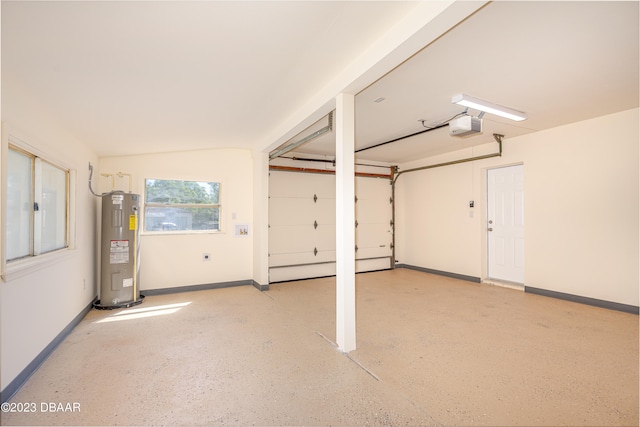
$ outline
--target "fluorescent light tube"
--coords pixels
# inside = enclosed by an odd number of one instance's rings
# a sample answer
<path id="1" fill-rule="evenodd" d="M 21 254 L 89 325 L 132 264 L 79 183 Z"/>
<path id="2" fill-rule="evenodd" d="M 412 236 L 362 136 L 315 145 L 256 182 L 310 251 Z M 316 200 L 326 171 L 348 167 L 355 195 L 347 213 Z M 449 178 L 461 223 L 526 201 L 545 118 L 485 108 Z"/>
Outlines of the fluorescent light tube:
<path id="1" fill-rule="evenodd" d="M 452 96 L 452 103 L 457 104 L 489 113 L 517 121 L 521 121 L 527 119 L 528 117 L 526 113 L 496 104 L 462 94 Z"/>

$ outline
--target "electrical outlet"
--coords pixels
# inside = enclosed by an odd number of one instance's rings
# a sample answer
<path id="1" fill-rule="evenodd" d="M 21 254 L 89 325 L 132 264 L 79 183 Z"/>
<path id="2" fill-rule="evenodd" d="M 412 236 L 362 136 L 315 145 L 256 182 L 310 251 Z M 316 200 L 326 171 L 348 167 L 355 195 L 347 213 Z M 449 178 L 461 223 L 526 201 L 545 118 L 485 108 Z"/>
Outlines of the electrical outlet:
<path id="1" fill-rule="evenodd" d="M 203 261 L 210 261 L 211 259 L 211 255 L 208 253 L 203 253 L 202 258 Z"/>

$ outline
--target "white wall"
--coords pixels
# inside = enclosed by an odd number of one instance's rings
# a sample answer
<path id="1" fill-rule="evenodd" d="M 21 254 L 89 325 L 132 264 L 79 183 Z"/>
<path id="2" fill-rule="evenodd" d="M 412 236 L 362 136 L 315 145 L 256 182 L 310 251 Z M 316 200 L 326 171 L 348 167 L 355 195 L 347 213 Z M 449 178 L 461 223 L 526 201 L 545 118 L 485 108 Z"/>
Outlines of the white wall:
<path id="1" fill-rule="evenodd" d="M 221 232 L 202 234 L 172 234 L 152 235 L 141 232 L 140 243 L 140 290 L 158 289 L 244 280 L 251 280 L 253 275 L 253 160 L 251 151 L 240 149 L 215 149 L 197 151 L 105 158 L 100 159 L 100 173 L 132 173 L 133 192 L 143 195 L 145 178 L 194 180 L 221 182 Z M 250 236 L 238 237 L 233 234 L 235 224 L 250 224 Z M 116 182 L 116 188 L 128 191 L 128 183 L 124 180 L 120 183 Z M 111 187 L 106 187 L 107 182 L 103 180 L 99 192 L 109 191 Z M 211 260 L 206 262 L 202 260 L 203 253 L 211 253 Z"/>
<path id="2" fill-rule="evenodd" d="M 397 257 L 401 263 L 477 277 L 486 278 L 486 168 L 524 163 L 525 183 L 525 282 L 527 286 L 631 305 L 638 306 L 639 268 L 639 163 L 639 109 L 635 109 L 510 139 L 505 138 L 503 157 L 404 174 L 397 181 Z M 401 170 L 471 156 L 471 148 L 460 152 L 401 165 Z M 496 151 L 497 144 L 474 148 L 474 154 Z M 470 217 L 469 200 L 475 200 L 474 216 Z"/>
<path id="3" fill-rule="evenodd" d="M 69 251 L 68 255 L 58 259 L 55 264 L 31 271 L 19 277 L 0 282 L 1 365 L 2 379 L 0 387 L 4 390 L 29 363 L 86 307 L 91 303 L 97 291 L 94 263 L 95 251 L 96 199 L 90 195 L 86 185 L 88 178 L 88 162 L 97 162 L 97 155 L 57 124 L 52 114 L 45 109 L 29 94 L 19 88 L 7 75 L 2 75 L 2 121 L 10 133 L 44 154 L 76 170 L 77 182 L 75 193 L 75 248 Z"/>

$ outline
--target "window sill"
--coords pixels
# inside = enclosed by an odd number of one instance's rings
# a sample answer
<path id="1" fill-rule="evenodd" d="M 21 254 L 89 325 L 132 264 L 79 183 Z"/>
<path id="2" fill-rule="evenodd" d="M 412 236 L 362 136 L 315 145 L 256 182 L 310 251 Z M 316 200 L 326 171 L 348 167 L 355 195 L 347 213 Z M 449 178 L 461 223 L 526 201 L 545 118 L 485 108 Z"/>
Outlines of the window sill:
<path id="1" fill-rule="evenodd" d="M 6 265 L 5 271 L 2 275 L 3 281 L 8 282 L 19 278 L 48 267 L 71 258 L 74 256 L 74 249 L 66 248 L 42 255 L 27 258 L 8 262 Z"/>
<path id="2" fill-rule="evenodd" d="M 145 231 L 141 232 L 141 236 L 176 235 L 191 235 L 226 234 L 221 230 L 180 230 L 176 231 Z"/>

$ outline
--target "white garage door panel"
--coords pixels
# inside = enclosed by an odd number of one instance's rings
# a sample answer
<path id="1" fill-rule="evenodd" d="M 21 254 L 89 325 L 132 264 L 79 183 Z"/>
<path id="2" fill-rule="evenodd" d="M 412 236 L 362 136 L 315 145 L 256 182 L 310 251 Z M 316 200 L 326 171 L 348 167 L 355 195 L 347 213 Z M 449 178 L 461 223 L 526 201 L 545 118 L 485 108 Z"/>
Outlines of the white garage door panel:
<path id="1" fill-rule="evenodd" d="M 391 268 L 390 261 L 390 257 L 385 259 L 370 259 L 366 260 L 356 261 L 356 272 L 360 273 L 361 272 L 373 271 L 387 269 Z"/>
<path id="2" fill-rule="evenodd" d="M 382 224 L 359 224 L 356 230 L 356 243 L 359 248 L 368 247 L 377 247 L 381 245 L 386 245 L 388 248 L 391 243 L 391 233 L 388 225 Z"/>
<path id="3" fill-rule="evenodd" d="M 293 253 L 311 251 L 315 248 L 319 250 L 335 250 L 335 225 L 319 225 L 316 230 L 311 224 L 301 226 L 284 226 L 270 227 L 269 232 L 269 249 L 270 253 Z"/>
<path id="4" fill-rule="evenodd" d="M 335 175 L 270 171 L 269 227 L 269 265 L 270 282 L 335 275 L 335 232 Z M 392 239 L 390 220 L 392 215 L 390 202 L 391 188 L 388 180 L 363 177 L 356 177 L 356 196 L 359 201 L 355 204 L 357 225 L 356 232 L 356 244 L 358 248 L 356 255 L 356 271 L 360 272 L 390 268 L 392 251 L 390 247 Z M 363 258 L 382 258 L 384 259 L 358 260 Z M 314 228 L 314 221 L 319 225 Z M 315 255 L 314 248 L 318 251 Z"/>
<path id="5" fill-rule="evenodd" d="M 356 254 L 356 258 L 361 260 L 369 258 L 387 257 L 391 257 L 391 251 L 388 245 L 385 247 L 374 247 L 364 248 L 358 247 L 358 250 Z"/>
<path id="6" fill-rule="evenodd" d="M 322 264 L 305 266 L 281 268 L 274 268 L 270 269 L 270 282 L 276 282 L 304 279 L 312 277 L 316 277 L 335 276 L 336 272 L 336 263 Z M 379 259 L 356 261 L 356 267 L 355 271 L 359 273 L 363 272 L 381 270 L 390 268 L 390 259 Z"/>
<path id="7" fill-rule="evenodd" d="M 269 276 L 270 282 L 278 282 L 303 279 L 316 277 L 335 276 L 336 274 L 336 266 L 334 262 L 330 264 L 324 264 L 285 268 L 272 268 L 269 272 Z"/>
<path id="8" fill-rule="evenodd" d="M 355 185 L 356 185 L 355 189 L 357 193 L 362 194 L 364 198 L 368 195 L 374 195 L 378 192 L 385 189 L 390 193 L 390 187 L 391 187 L 389 179 L 381 178 L 375 178 L 359 176 L 356 178 Z"/>
<path id="9" fill-rule="evenodd" d="M 318 198 L 335 199 L 335 176 L 327 174 L 298 173 L 271 171 L 269 179 L 270 197 L 308 197 L 309 194 L 312 200 L 315 194 Z"/>
<path id="10" fill-rule="evenodd" d="M 319 224 L 335 224 L 335 199 L 320 199 L 316 202 L 308 198 L 304 199 L 300 198 L 285 198 L 271 197 L 269 201 L 269 222 L 271 226 L 288 225 L 300 225 L 304 224 L 313 225 L 315 221 Z"/>
<path id="11" fill-rule="evenodd" d="M 336 256 L 335 250 L 327 250 L 325 251 L 318 251 L 316 255 L 311 251 L 298 253 L 284 254 L 270 254 L 269 259 L 269 263 L 270 267 L 277 267 L 293 265 L 310 264 L 328 262 L 335 262 Z"/>
<path id="12" fill-rule="evenodd" d="M 356 217 L 359 223 L 373 222 L 390 224 L 391 216 L 391 205 L 388 200 L 381 200 L 361 199 L 359 196 L 356 205 Z"/>
<path id="13" fill-rule="evenodd" d="M 305 225 L 303 226 L 287 226 L 271 227 L 269 230 L 269 251 L 271 254 L 280 253 L 290 253 L 311 252 L 319 246 L 316 237 L 319 237 L 319 233 L 314 229 L 312 225 Z"/>
<path id="14" fill-rule="evenodd" d="M 336 228 L 335 224 L 321 224 L 316 228 L 317 236 L 315 240 L 318 244 L 317 246 L 319 250 L 331 250 L 335 251 L 336 245 L 335 241 L 336 235 Z"/>
<path id="15" fill-rule="evenodd" d="M 314 203 L 312 199 L 286 198 L 271 198 L 269 202 L 269 217 L 271 226 L 286 225 L 312 225 L 317 216 L 312 210 Z"/>

